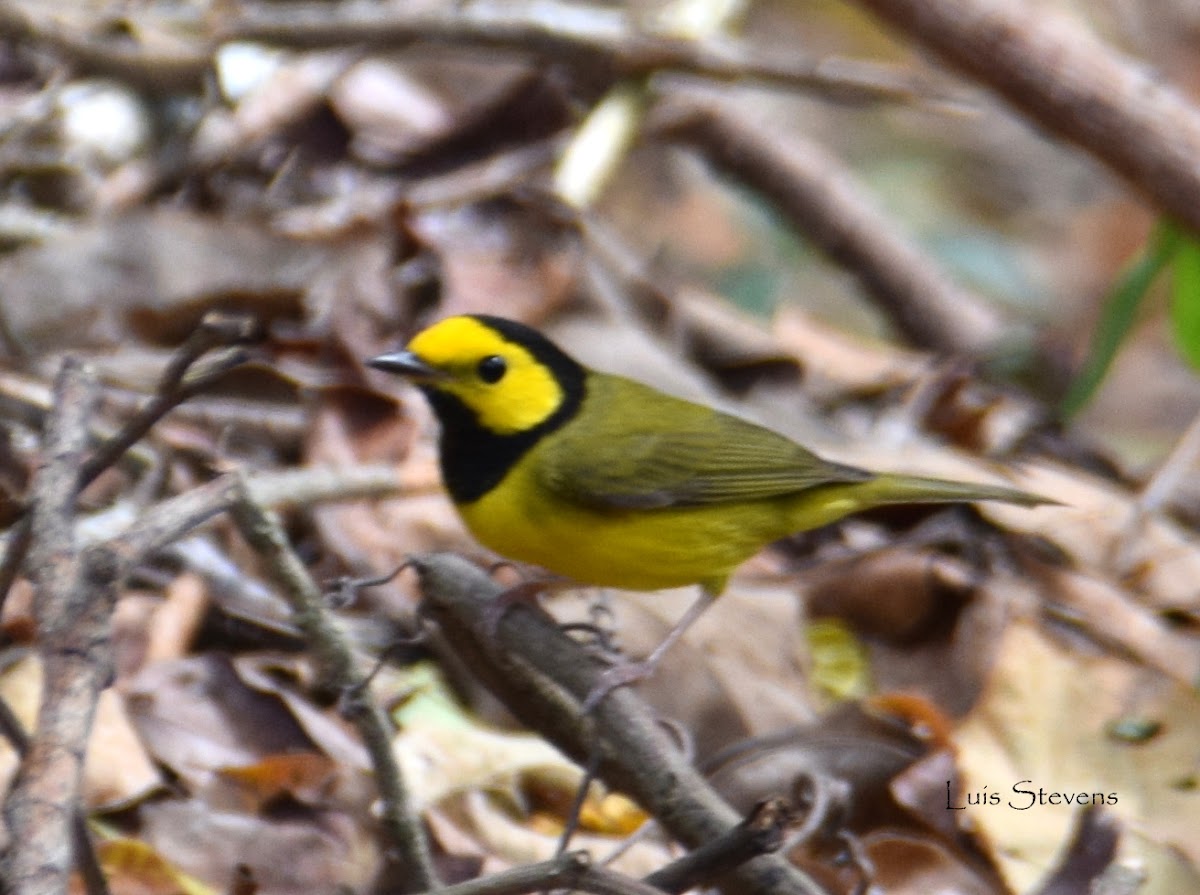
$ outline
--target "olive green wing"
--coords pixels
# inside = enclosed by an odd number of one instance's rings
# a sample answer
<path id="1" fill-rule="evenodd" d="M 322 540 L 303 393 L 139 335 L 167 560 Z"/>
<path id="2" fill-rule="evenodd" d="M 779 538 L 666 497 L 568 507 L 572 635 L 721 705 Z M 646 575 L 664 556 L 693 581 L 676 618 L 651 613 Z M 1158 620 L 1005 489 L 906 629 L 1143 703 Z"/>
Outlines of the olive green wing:
<path id="1" fill-rule="evenodd" d="M 824 484 L 866 481 L 874 476 L 863 470 L 828 462 L 780 434 L 713 409 L 671 397 L 622 377 L 591 373 L 588 378 L 586 398 L 578 415 L 540 444 L 537 467 L 540 484 L 566 499 L 590 506 L 612 509 L 643 509 L 698 505 L 776 497 Z"/>

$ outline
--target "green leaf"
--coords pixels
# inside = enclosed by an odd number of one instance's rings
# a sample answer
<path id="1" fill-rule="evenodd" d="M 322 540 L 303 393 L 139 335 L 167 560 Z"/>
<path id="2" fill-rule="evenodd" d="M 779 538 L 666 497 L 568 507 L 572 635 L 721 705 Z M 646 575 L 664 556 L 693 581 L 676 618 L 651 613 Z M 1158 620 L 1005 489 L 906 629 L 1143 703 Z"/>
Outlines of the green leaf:
<path id="1" fill-rule="evenodd" d="M 1154 281 L 1176 254 L 1184 238 L 1176 227 L 1164 221 L 1159 224 L 1148 246 L 1123 272 L 1110 293 L 1083 366 L 1073 382 L 1061 405 L 1062 416 L 1069 418 L 1078 413 L 1090 400 L 1107 373 L 1119 347 L 1131 330 L 1141 303 Z"/>
<path id="2" fill-rule="evenodd" d="M 1193 368 L 1200 369 L 1200 243 L 1192 239 L 1184 239 L 1179 247 L 1172 265 L 1171 323 L 1178 350 Z"/>

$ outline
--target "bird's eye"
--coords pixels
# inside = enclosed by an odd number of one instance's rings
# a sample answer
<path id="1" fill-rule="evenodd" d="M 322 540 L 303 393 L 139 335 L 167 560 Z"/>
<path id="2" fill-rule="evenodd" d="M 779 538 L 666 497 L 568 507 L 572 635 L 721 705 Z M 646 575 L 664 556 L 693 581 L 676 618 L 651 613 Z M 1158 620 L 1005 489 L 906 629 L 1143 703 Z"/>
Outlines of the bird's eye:
<path id="1" fill-rule="evenodd" d="M 479 377 L 486 383 L 492 384 L 497 382 L 503 377 L 507 370 L 507 364 L 504 358 L 496 355 L 492 355 L 484 358 L 479 363 L 477 369 Z"/>

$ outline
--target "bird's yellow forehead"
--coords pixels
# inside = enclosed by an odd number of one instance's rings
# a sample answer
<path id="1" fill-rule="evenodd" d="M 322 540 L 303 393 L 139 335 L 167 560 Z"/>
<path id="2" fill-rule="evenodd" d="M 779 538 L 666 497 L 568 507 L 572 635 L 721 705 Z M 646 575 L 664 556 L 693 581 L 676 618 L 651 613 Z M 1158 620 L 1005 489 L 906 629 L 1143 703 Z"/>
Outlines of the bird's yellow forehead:
<path id="1" fill-rule="evenodd" d="M 549 418 L 563 403 L 565 391 L 553 372 L 523 345 L 506 338 L 482 320 L 470 317 L 451 317 L 437 323 L 416 335 L 408 344 L 408 350 L 429 365 L 446 374 L 446 378 L 427 383 L 428 387 L 452 395 L 473 411 L 480 423 L 494 433 L 511 434 L 527 431 Z M 505 373 L 498 381 L 486 381 L 479 373 L 479 362 L 494 355 L 505 361 Z"/>
<path id="2" fill-rule="evenodd" d="M 518 347 L 507 341 L 498 333 L 480 321 L 470 317 L 459 316 L 445 319 L 420 332 L 408 343 L 408 349 L 430 365 L 442 369 L 450 369 L 457 366 L 471 365 L 483 358 L 494 354 L 506 356 Z"/>

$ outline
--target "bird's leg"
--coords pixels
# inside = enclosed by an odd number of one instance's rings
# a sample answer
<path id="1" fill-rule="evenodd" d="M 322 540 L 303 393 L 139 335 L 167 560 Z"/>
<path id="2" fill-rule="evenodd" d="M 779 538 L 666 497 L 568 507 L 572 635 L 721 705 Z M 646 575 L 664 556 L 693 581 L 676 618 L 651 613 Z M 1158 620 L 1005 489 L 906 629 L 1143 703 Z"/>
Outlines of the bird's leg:
<path id="1" fill-rule="evenodd" d="M 604 671 L 584 701 L 582 708 L 584 714 L 591 713 L 609 693 L 618 688 L 644 680 L 652 676 L 663 657 L 688 629 L 716 599 L 716 594 L 703 586 L 700 595 L 652 652 L 643 661 L 625 663 Z"/>

